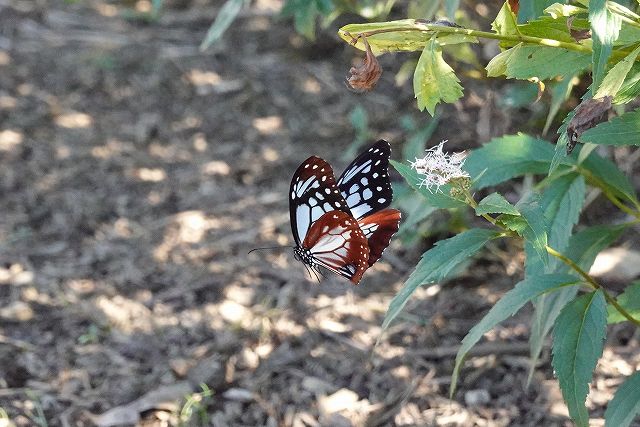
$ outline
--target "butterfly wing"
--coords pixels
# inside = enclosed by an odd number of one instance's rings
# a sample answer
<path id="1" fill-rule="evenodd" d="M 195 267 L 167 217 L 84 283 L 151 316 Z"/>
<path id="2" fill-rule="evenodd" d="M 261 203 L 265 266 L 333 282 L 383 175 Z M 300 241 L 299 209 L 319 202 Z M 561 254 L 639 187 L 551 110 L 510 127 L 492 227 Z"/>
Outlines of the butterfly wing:
<path id="1" fill-rule="evenodd" d="M 346 202 L 368 240 L 368 244 L 370 251 L 368 266 L 373 265 L 381 256 L 383 252 L 389 244 L 391 237 L 398 231 L 400 219 L 400 211 L 393 209 L 385 209 L 390 205 L 393 195 L 392 189 L 388 174 L 389 160 L 391 151 L 389 142 L 383 140 L 379 140 L 356 158 L 345 170 L 338 181 L 338 185 Z"/>
<path id="2" fill-rule="evenodd" d="M 290 217 L 292 231 L 296 245 L 300 246 L 305 239 L 312 224 L 326 213 L 335 210 L 343 212 L 350 216 L 350 211 L 336 184 L 332 168 L 326 161 L 318 157 L 312 156 L 303 162 L 295 172 L 291 182 L 289 195 Z"/>
<path id="3" fill-rule="evenodd" d="M 339 210 L 335 210 L 324 214 L 312 224 L 302 244 L 302 250 L 308 251 L 311 257 L 311 265 L 317 264 L 330 270 L 339 275 L 348 279 L 354 283 L 358 284 L 369 265 L 369 249 L 366 236 L 354 218 L 349 214 Z"/>
<path id="4" fill-rule="evenodd" d="M 383 140 L 379 140 L 356 158 L 345 170 L 338 180 L 338 186 L 353 216 L 358 220 L 388 207 L 392 200 L 393 194 L 388 174 L 389 159 L 391 151 L 389 142 Z"/>
<path id="5" fill-rule="evenodd" d="M 359 225 L 368 240 L 369 253 L 368 266 L 373 265 L 381 256 L 384 251 L 388 246 L 391 238 L 398 230 L 401 217 L 400 211 L 393 209 L 385 209 L 365 217 L 359 221 Z"/>

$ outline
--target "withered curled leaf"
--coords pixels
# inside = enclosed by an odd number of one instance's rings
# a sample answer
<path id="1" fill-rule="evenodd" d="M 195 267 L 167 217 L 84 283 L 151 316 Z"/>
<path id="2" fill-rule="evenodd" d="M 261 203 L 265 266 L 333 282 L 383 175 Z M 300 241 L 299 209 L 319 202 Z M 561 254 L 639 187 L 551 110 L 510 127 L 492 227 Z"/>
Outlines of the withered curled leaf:
<path id="1" fill-rule="evenodd" d="M 591 33 L 590 29 L 574 29 L 572 24 L 575 17 L 576 16 L 572 16 L 567 19 L 566 23 L 569 31 L 576 42 L 587 39 L 591 38 Z"/>
<path id="2" fill-rule="evenodd" d="M 568 142 L 566 148 L 567 155 L 571 153 L 576 145 L 582 133 L 607 119 L 609 109 L 611 108 L 612 96 L 606 96 L 601 98 L 584 100 L 577 108 L 574 116 L 569 123 L 567 129 Z"/>
<path id="3" fill-rule="evenodd" d="M 378 81 L 382 73 L 382 69 L 378 61 L 372 51 L 365 37 L 363 39 L 366 51 L 366 55 L 364 61 L 358 67 L 351 67 L 349 77 L 347 77 L 347 81 L 351 88 L 359 92 L 369 91 L 373 89 Z"/>

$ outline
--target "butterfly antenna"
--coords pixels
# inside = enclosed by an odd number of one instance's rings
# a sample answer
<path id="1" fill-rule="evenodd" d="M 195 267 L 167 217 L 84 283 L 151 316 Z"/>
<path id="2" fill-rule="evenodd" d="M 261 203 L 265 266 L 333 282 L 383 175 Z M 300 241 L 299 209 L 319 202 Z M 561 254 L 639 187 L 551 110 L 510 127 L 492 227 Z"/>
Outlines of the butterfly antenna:
<path id="1" fill-rule="evenodd" d="M 319 267 L 318 268 L 317 266 L 313 269 L 315 273 L 316 271 L 316 276 L 318 280 L 319 284 L 321 282 L 320 277 L 319 279 L 318 275 L 323 278 L 326 279 L 326 277 L 322 272 Z"/>
<path id="2" fill-rule="evenodd" d="M 262 250 L 280 249 L 289 248 L 294 248 L 294 246 L 275 246 L 271 247 L 265 247 L 255 248 L 249 251 L 247 254 L 249 254 L 255 251 Z"/>
<path id="3" fill-rule="evenodd" d="M 313 276 L 311 272 L 312 270 L 308 265 L 303 263 L 304 266 L 308 274 L 310 279 L 313 279 Z"/>

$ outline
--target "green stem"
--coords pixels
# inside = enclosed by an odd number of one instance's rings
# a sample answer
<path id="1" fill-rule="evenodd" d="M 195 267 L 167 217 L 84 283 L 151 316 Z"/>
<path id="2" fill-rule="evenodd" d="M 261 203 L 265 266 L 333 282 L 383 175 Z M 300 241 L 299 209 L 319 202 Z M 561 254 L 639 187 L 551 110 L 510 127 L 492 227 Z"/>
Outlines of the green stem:
<path id="1" fill-rule="evenodd" d="M 635 200 L 630 200 L 634 205 L 635 209 L 632 208 L 623 203 L 617 196 L 610 191 L 609 187 L 587 169 L 579 165 L 575 169 L 586 178 L 591 185 L 600 189 L 605 197 L 610 200 L 612 204 L 619 208 L 620 210 L 637 219 L 640 219 L 640 204 Z"/>
<path id="2" fill-rule="evenodd" d="M 471 29 L 445 26 L 441 25 L 416 22 L 416 27 L 409 27 L 404 26 L 394 27 L 389 27 L 358 32 L 342 32 L 356 40 L 361 37 L 369 37 L 377 34 L 399 32 L 422 32 L 430 36 L 434 34 L 458 34 L 481 38 L 492 39 L 508 42 L 517 43 L 525 43 L 553 47 L 587 53 L 593 53 L 591 48 L 578 43 L 563 42 L 558 40 L 524 35 L 520 34 L 508 35 Z M 611 57 L 613 59 L 621 59 L 625 57 L 625 53 L 613 50 Z"/>
<path id="3" fill-rule="evenodd" d="M 585 281 L 585 282 L 595 290 L 601 290 L 607 302 L 608 302 L 629 321 L 640 327 L 640 321 L 629 314 L 607 291 L 586 272 L 575 263 L 571 259 L 547 245 L 545 247 L 549 254 L 556 257 L 579 274 Z M 481 216 L 494 225 L 499 227 L 506 233 L 511 233 L 511 231 L 507 229 L 496 221 L 494 218 L 487 214 L 481 214 Z M 478 205 L 471 194 L 467 191 L 465 198 L 468 205 L 475 209 Z M 633 221 L 635 224 L 637 221 Z"/>
<path id="4" fill-rule="evenodd" d="M 608 303 L 615 307 L 626 319 L 638 326 L 640 326 L 640 320 L 636 319 L 632 316 L 621 306 L 618 303 L 609 293 L 586 272 L 570 259 L 564 255 L 547 245 L 546 248 L 547 252 L 559 259 L 574 270 L 584 279 L 586 283 L 594 289 L 602 291 L 604 296 Z"/>

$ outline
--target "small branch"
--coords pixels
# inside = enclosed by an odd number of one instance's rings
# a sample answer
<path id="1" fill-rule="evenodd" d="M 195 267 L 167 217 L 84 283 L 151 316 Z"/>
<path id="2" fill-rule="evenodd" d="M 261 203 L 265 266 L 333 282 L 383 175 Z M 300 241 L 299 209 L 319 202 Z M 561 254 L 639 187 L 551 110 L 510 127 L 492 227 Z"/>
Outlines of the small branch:
<path id="1" fill-rule="evenodd" d="M 586 282 L 590 286 L 595 290 L 601 290 L 606 300 L 629 321 L 640 327 L 640 320 L 636 319 L 632 316 L 621 306 L 618 303 L 608 292 L 587 273 L 583 270 L 575 263 L 570 259 L 564 255 L 547 245 L 546 248 L 547 252 L 559 259 L 579 274 Z"/>
<path id="2" fill-rule="evenodd" d="M 342 31 L 342 33 L 350 37 L 354 40 L 363 37 L 369 37 L 378 34 L 388 33 L 419 32 L 425 33 L 429 37 L 435 34 L 457 34 L 488 39 L 493 39 L 505 42 L 510 42 L 515 44 L 522 43 L 559 48 L 591 54 L 593 48 L 577 43 L 564 42 L 559 40 L 524 35 L 520 34 L 512 35 L 506 35 L 490 32 L 456 27 L 452 27 L 428 23 L 416 22 L 416 27 L 390 27 L 358 32 L 350 32 Z M 627 53 L 614 50 L 611 54 L 611 59 L 623 59 Z"/>
<path id="3" fill-rule="evenodd" d="M 503 35 L 495 33 L 464 28 L 452 27 L 417 22 L 416 25 L 425 28 L 390 27 L 350 34 L 353 38 L 360 37 L 369 37 L 378 34 L 394 32 L 414 32 L 414 31 L 426 33 L 430 36 L 436 33 L 449 34 L 458 34 L 481 38 L 492 39 L 516 43 L 526 43 L 552 47 L 557 47 L 587 53 L 591 53 L 592 49 L 586 46 L 576 43 L 563 42 L 558 40 L 522 35 Z"/>

